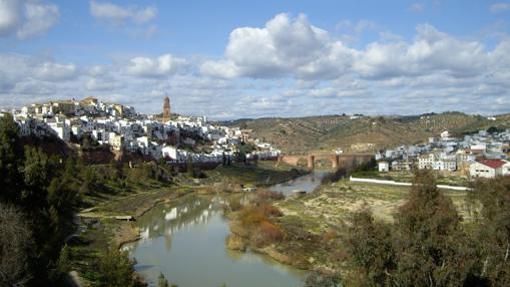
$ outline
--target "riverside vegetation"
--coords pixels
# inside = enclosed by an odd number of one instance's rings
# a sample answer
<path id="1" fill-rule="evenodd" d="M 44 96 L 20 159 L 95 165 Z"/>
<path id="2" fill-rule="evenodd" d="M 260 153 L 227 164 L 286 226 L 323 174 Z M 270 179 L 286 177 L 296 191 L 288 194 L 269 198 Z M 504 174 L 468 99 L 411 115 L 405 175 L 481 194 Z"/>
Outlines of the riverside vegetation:
<path id="1" fill-rule="evenodd" d="M 134 262 L 118 249 L 121 244 L 137 239 L 139 233 L 131 222 L 119 221 L 113 218 L 118 215 L 138 217 L 159 202 L 172 199 L 191 192 L 207 193 L 219 191 L 241 191 L 241 184 L 257 185 L 268 185 L 288 180 L 301 174 L 298 170 L 282 168 L 276 169 L 263 163 L 256 166 L 237 165 L 220 167 L 210 172 L 204 172 L 191 165 L 186 171 L 181 172 L 163 163 L 153 162 L 137 162 L 129 165 L 118 162 L 88 165 L 63 143 L 54 138 L 38 139 L 19 138 L 18 127 L 11 116 L 0 117 L 0 217 L 0 286 L 69 286 L 71 278 L 68 273 L 72 270 L 78 271 L 80 281 L 87 286 L 146 286 L 133 269 Z M 78 213 L 85 219 L 80 226 L 76 226 L 75 218 Z"/>
<path id="2" fill-rule="evenodd" d="M 283 199 L 266 194 L 259 194 L 251 204 L 243 207 L 237 204 L 235 210 L 229 214 L 233 218 L 231 229 L 232 233 L 228 241 L 230 248 L 242 250 L 249 248 L 266 254 L 279 261 L 313 271 L 306 281 L 305 286 L 427 286 L 508 286 L 510 282 L 510 177 L 476 181 L 471 192 L 446 192 L 435 188 L 435 174 L 421 171 L 415 175 L 412 188 L 384 187 L 373 185 L 348 183 L 344 180 L 325 184 L 320 190 L 302 197 Z"/>

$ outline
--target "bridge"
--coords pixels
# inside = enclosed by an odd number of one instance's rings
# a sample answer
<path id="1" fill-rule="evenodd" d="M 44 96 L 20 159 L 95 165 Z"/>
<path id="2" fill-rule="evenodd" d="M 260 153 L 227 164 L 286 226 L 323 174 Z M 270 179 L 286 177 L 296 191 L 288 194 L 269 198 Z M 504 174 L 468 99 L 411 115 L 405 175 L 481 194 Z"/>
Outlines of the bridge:
<path id="1" fill-rule="evenodd" d="M 314 170 L 318 162 L 325 163 L 330 163 L 332 169 L 336 170 L 342 168 L 349 169 L 364 163 L 368 162 L 374 158 L 374 154 L 362 153 L 347 153 L 337 154 L 315 153 L 310 154 L 300 155 L 281 155 L 277 158 L 279 163 L 284 163 L 295 166 L 304 166 L 306 163 L 306 167 L 310 170 Z"/>

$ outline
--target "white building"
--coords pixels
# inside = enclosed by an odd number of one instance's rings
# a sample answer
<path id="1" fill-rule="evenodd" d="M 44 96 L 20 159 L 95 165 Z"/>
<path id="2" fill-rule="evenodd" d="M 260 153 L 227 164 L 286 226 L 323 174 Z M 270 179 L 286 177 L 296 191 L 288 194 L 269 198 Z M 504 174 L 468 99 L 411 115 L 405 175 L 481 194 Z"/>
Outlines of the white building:
<path id="1" fill-rule="evenodd" d="M 418 157 L 418 169 L 429 169 L 443 171 L 455 171 L 457 168 L 457 162 L 455 156 L 451 156 L 444 154 L 429 153 L 429 154 L 422 155 Z"/>
<path id="2" fill-rule="evenodd" d="M 496 159 L 486 159 L 484 160 L 479 160 L 470 165 L 470 173 L 471 177 L 495 178 L 497 176 L 510 175 L 510 162 L 502 160 Z"/>
<path id="3" fill-rule="evenodd" d="M 169 158 L 173 160 L 178 160 L 178 151 L 176 147 L 172 146 L 164 146 L 162 149 L 162 156 L 165 158 Z"/>
<path id="4" fill-rule="evenodd" d="M 56 134 L 60 139 L 66 142 L 70 141 L 70 137 L 71 131 L 70 127 L 63 122 L 51 122 L 53 123 L 48 123 L 48 125 Z"/>
<path id="5" fill-rule="evenodd" d="M 386 161 L 379 161 L 378 164 L 378 171 L 381 172 L 388 172 L 389 170 L 389 163 Z"/>
<path id="6" fill-rule="evenodd" d="M 443 131 L 440 135 L 441 139 L 448 139 L 450 136 L 449 132 L 447 131 Z"/>
<path id="7" fill-rule="evenodd" d="M 109 132 L 108 140 L 109 144 L 112 148 L 114 150 L 121 151 L 124 146 L 124 138 L 122 135 L 118 135 L 115 133 L 111 132 L 110 134 Z"/>

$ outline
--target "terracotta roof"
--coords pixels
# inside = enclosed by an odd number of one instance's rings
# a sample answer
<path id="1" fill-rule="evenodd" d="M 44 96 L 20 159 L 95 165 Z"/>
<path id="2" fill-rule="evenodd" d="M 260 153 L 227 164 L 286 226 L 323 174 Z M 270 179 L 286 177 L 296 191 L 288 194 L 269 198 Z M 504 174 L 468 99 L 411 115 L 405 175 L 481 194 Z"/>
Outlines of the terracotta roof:
<path id="1" fill-rule="evenodd" d="M 507 162 L 497 159 L 483 159 L 477 161 L 482 164 L 495 169 L 500 167 L 506 163 Z"/>

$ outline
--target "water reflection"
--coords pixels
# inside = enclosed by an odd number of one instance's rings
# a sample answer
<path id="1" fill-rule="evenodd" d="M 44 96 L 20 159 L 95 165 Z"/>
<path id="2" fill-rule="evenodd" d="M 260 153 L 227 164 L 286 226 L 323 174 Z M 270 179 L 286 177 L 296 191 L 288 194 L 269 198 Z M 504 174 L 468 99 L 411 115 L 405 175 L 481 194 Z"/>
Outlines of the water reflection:
<path id="1" fill-rule="evenodd" d="M 290 181 L 283 183 L 275 185 L 269 188 L 272 191 L 280 192 L 287 196 L 293 195 L 294 191 L 303 191 L 307 193 L 311 192 L 321 184 L 321 179 L 328 173 L 324 172 L 316 171 L 315 172 L 302 176 Z"/>
<path id="2" fill-rule="evenodd" d="M 230 287 L 241 286 L 247 287 L 264 286 L 301 286 L 303 272 L 275 262 L 263 256 L 249 252 L 241 253 L 228 250 L 225 245 L 225 239 L 229 233 L 228 222 L 223 218 L 221 206 L 226 202 L 221 196 L 209 197 L 192 195 L 184 198 L 172 205 L 168 204 L 159 205 L 140 218 L 137 223 L 141 231 L 141 240 L 125 247 L 137 261 L 136 269 L 150 281 L 155 283 L 161 271 L 172 283 L 183 287 L 206 286 L 218 286 L 225 283 Z"/>

